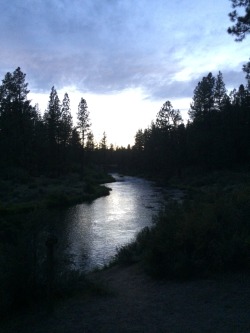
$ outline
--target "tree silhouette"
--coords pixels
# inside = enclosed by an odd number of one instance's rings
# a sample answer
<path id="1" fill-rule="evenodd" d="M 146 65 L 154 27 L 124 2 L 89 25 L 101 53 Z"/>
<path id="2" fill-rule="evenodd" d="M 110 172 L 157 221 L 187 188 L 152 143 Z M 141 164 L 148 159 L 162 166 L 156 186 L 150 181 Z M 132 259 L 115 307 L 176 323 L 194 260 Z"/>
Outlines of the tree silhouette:
<path id="1" fill-rule="evenodd" d="M 247 81 L 247 88 L 250 93 L 250 60 L 245 64 L 243 66 L 243 70 L 246 75 L 245 77 Z"/>
<path id="2" fill-rule="evenodd" d="M 145 146 L 145 141 L 144 134 L 142 129 L 139 129 L 136 133 L 135 137 L 135 141 L 134 148 L 136 151 L 143 151 Z"/>
<path id="3" fill-rule="evenodd" d="M 182 118 L 180 114 L 180 111 L 178 110 L 173 109 L 172 105 L 170 101 L 166 101 L 158 113 L 156 117 L 156 123 L 155 123 L 158 128 L 165 129 L 169 129 L 173 127 L 175 128 L 178 125 L 182 122 Z"/>
<path id="4" fill-rule="evenodd" d="M 90 152 L 90 151 L 93 152 L 95 148 L 94 137 L 94 136 L 92 132 L 93 131 L 89 131 L 87 135 L 86 149 Z"/>
<path id="5" fill-rule="evenodd" d="M 215 79 L 212 74 L 213 73 L 209 73 L 205 78 L 204 76 L 200 82 L 199 82 L 194 91 L 193 101 L 190 106 L 190 111 L 189 109 L 188 113 L 192 121 L 193 120 L 198 121 L 204 119 L 205 116 L 213 109 L 214 105 L 214 95 L 215 83 Z"/>
<path id="6" fill-rule="evenodd" d="M 228 102 L 228 98 L 226 89 L 225 84 L 223 80 L 223 76 L 221 72 L 219 71 L 215 81 L 214 94 L 214 105 L 216 110 L 222 110 L 222 109 Z"/>
<path id="7" fill-rule="evenodd" d="M 56 175 L 60 172 L 60 155 L 59 146 L 61 139 L 60 140 L 61 124 L 61 107 L 59 98 L 56 90 L 53 85 L 51 91 L 48 106 L 44 114 L 43 118 L 45 126 L 48 146 L 48 157 L 46 160 L 48 164 L 48 168 L 51 170 L 51 174 Z"/>
<path id="8" fill-rule="evenodd" d="M 91 124 L 90 125 L 89 113 L 87 103 L 85 99 L 81 98 L 80 102 L 78 106 L 78 110 L 77 117 L 78 122 L 77 124 L 80 134 L 82 146 L 84 149 L 85 145 L 85 140 L 88 130 L 89 129 Z"/>
<path id="9" fill-rule="evenodd" d="M 236 22 L 233 26 L 228 28 L 228 33 L 232 35 L 236 36 L 235 41 L 242 41 L 246 36 L 246 34 L 250 33 L 250 0 L 231 0 L 233 8 L 242 7 L 244 8 L 245 12 L 243 16 L 241 16 L 237 10 L 234 10 L 228 14 L 232 22 Z"/>
<path id="10" fill-rule="evenodd" d="M 47 109 L 46 110 L 43 118 L 48 132 L 48 136 L 49 142 L 52 148 L 54 148 L 56 144 L 60 142 L 60 131 L 61 111 L 61 107 L 59 98 L 56 90 L 53 85 L 51 91 Z"/>
<path id="11" fill-rule="evenodd" d="M 70 105 L 70 101 L 69 97 L 67 93 L 65 93 L 62 103 L 60 122 L 61 121 L 60 135 L 64 149 L 69 143 L 69 141 L 72 131 L 72 127 L 73 125 L 71 112 Z"/>
<path id="12" fill-rule="evenodd" d="M 90 123 L 89 114 L 87 103 L 85 99 L 81 98 L 80 102 L 78 106 L 77 121 L 78 119 L 77 126 L 78 130 L 79 130 L 82 148 L 81 151 L 81 177 L 83 177 L 84 169 L 85 155 L 84 150 L 85 152 L 85 139 L 87 134 L 90 127 Z"/>
<path id="13" fill-rule="evenodd" d="M 105 150 L 107 149 L 107 136 L 105 132 L 103 132 L 103 136 L 101 140 L 99 145 L 100 147 L 100 149 Z"/>
<path id="14" fill-rule="evenodd" d="M 30 102 L 27 98 L 29 91 L 27 88 L 28 84 L 25 80 L 26 75 L 21 70 L 19 66 L 13 73 L 8 72 L 5 76 L 0 87 L 0 139 L 1 159 L 2 163 L 7 164 L 29 167 L 32 156 L 33 127 L 37 117 L 35 108 L 31 106 Z"/>

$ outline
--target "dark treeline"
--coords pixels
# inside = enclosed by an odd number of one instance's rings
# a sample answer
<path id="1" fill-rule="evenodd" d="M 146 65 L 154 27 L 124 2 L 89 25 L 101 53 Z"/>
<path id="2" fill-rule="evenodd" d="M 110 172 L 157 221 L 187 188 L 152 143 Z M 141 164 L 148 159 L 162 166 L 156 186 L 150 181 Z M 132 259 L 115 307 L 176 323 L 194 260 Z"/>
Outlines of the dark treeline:
<path id="1" fill-rule="evenodd" d="M 27 170 L 32 176 L 43 175 L 56 177 L 71 172 L 82 172 L 86 166 L 99 164 L 108 170 L 112 165 L 127 171 L 167 177 L 175 175 L 181 176 L 184 170 L 190 170 L 194 172 L 198 170 L 210 171 L 215 170 L 233 168 L 250 162 L 250 62 L 243 66 L 247 81 L 246 85 L 241 84 L 238 88 L 228 93 L 220 71 L 215 78 L 211 72 L 201 80 L 195 88 L 192 102 L 189 111 L 190 120 L 184 124 L 179 110 L 174 109 L 170 101 L 166 101 L 156 116 L 156 120 L 146 129 L 139 129 L 136 134 L 134 147 L 119 147 L 114 149 L 113 145 L 107 146 L 107 138 L 105 132 L 100 143 L 96 145 L 91 128 L 89 113 L 86 100 L 82 98 L 78 106 L 77 119 L 77 125 L 73 126 L 69 97 L 66 92 L 62 102 L 59 100 L 56 89 L 52 86 L 47 108 L 42 116 L 37 105 L 33 107 L 27 97 L 29 93 L 24 75 L 19 67 L 12 73 L 7 73 L 4 78 L 0 87 L 0 149 L 1 155 L 0 166 L 3 174 L 8 173 L 12 166 Z"/>
<path id="2" fill-rule="evenodd" d="M 156 116 L 156 120 L 146 129 L 139 129 L 135 136 L 135 145 L 130 149 L 119 150 L 119 162 L 124 166 L 137 172 L 166 177 L 181 176 L 185 170 L 195 173 L 199 171 L 211 172 L 215 170 L 236 168 L 243 165 L 247 165 L 250 161 L 250 80 L 250 62 L 242 67 L 246 75 L 247 85 L 240 84 L 239 88 L 227 93 L 222 73 L 218 73 L 216 77 L 211 73 L 204 77 L 195 88 L 193 99 L 188 112 L 190 118 L 188 122 L 184 124 L 179 110 L 173 108 L 170 101 L 166 101 Z"/>
<path id="3" fill-rule="evenodd" d="M 99 159 L 105 159 L 105 154 L 103 151 L 107 149 L 107 140 L 105 132 L 103 138 L 99 145 L 95 144 L 90 122 L 89 112 L 86 100 L 82 98 L 78 106 L 76 127 L 73 124 L 69 97 L 66 92 L 61 103 L 59 99 L 56 89 L 52 87 L 48 102 L 48 106 L 42 116 L 38 105 L 32 107 L 30 99 L 28 101 L 28 83 L 25 82 L 25 75 L 19 67 L 12 73 L 8 72 L 5 76 L 0 87 L 0 152 L 1 156 L 0 167 L 2 175 L 8 176 L 12 173 L 13 168 L 25 170 L 32 176 L 37 176 L 42 175 L 56 177 L 64 175 L 71 172 L 82 172 L 84 168 L 93 162 L 103 164 Z"/>

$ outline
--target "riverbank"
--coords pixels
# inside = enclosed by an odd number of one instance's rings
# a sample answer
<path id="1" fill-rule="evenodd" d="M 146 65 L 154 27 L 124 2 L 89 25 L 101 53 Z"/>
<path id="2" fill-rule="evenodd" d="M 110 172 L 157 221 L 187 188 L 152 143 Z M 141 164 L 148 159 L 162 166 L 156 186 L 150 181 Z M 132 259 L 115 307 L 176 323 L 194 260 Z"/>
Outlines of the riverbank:
<path id="1" fill-rule="evenodd" d="M 49 178 L 44 176 L 36 177 L 27 176 L 26 174 L 8 179 L 0 179 L 0 214 L 6 214 L 28 212 L 36 208 L 43 208 L 64 207 L 79 203 L 93 200 L 99 197 L 107 195 L 110 193 L 110 189 L 102 184 L 115 181 L 115 179 L 109 175 L 101 172 L 87 171 L 84 177 L 81 177 L 77 174 L 70 174 L 56 178 Z"/>
<path id="2" fill-rule="evenodd" d="M 246 333 L 250 331 L 250 279 L 249 275 L 241 273 L 217 276 L 216 278 L 194 280 L 182 282 L 154 280 L 147 276 L 138 264 L 127 267 L 116 266 L 106 270 L 90 274 L 88 278 L 97 285 L 102 287 L 102 292 L 93 295 L 81 293 L 70 299 L 57 304 L 53 315 L 47 315 L 45 310 L 35 313 L 20 315 L 11 320 L 1 323 L 0 333 L 9 333 L 16 332 L 23 333 L 40 333 L 55 332 L 76 333 L 80 332 L 95 333 L 137 332 L 152 333 L 156 332 L 195 333 L 205 332 L 218 333 Z"/>

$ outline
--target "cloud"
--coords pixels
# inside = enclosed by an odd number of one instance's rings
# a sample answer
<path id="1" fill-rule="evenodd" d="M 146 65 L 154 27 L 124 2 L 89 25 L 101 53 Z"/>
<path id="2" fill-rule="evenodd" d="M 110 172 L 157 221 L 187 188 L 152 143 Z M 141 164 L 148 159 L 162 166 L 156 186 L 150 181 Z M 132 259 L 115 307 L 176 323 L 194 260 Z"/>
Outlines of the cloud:
<path id="1" fill-rule="evenodd" d="M 217 72 L 220 68 L 230 85 L 237 84 L 241 77 L 239 65 L 247 53 L 246 46 L 240 48 L 226 32 L 228 21 L 227 12 L 231 11 L 227 1 L 206 0 L 193 1 L 181 0 L 173 2 L 162 0 L 153 1 L 143 0 L 139 1 L 129 0 L 52 0 L 13 0 L 10 2 L 3 2 L 0 17 L 0 67 L 2 76 L 8 71 L 13 71 L 18 65 L 26 73 L 30 86 L 35 92 L 48 91 L 54 84 L 58 90 L 66 86 L 76 86 L 79 91 L 100 94 L 108 94 L 127 89 L 141 87 L 153 100 L 190 97 L 199 79 L 210 71 Z"/>
<path id="2" fill-rule="evenodd" d="M 235 88 L 238 89 L 238 88 L 240 84 L 244 84 L 245 86 L 246 82 L 245 75 L 242 70 L 231 70 L 230 69 L 222 71 L 223 77 L 227 88 L 231 90 Z"/>

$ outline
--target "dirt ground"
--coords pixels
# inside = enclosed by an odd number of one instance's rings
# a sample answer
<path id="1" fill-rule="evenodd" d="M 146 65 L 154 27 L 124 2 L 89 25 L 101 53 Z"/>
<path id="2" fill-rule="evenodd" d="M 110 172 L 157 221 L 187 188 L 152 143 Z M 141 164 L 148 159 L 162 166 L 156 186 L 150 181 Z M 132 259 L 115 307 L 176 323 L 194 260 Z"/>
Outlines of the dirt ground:
<path id="1" fill-rule="evenodd" d="M 250 274 L 232 274 L 209 279 L 183 282 L 165 281 L 156 281 L 145 275 L 138 265 L 124 268 L 115 267 L 99 272 L 90 274 L 90 278 L 98 283 L 103 284 L 108 292 L 102 296 L 83 297 L 80 295 L 57 305 L 54 315 L 49 316 L 44 312 L 33 314 L 20 315 L 14 320 L 1 324 L 0 332 L 31 333 L 116 333 L 130 332 L 157 333 L 162 332 L 179 333 L 204 333 L 208 332 L 243 333 L 250 333 Z"/>

